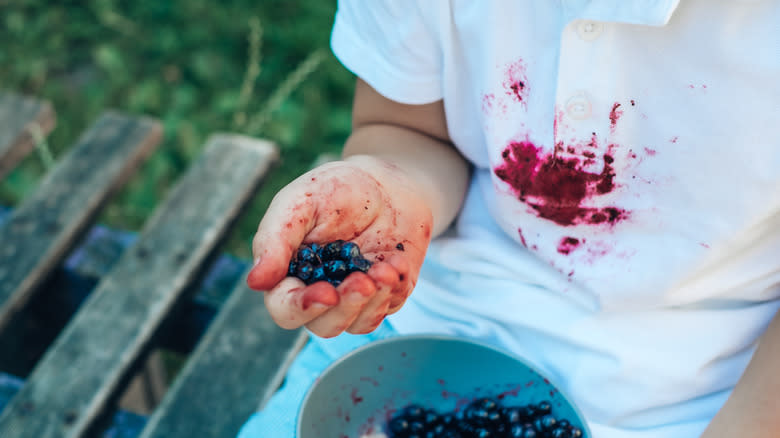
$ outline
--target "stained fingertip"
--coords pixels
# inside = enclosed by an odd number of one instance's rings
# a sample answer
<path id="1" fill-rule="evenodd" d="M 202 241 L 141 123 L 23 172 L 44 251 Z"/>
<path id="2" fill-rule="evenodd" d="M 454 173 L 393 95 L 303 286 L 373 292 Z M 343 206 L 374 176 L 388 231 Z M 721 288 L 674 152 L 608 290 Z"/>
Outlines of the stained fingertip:
<path id="1" fill-rule="evenodd" d="M 255 264 L 247 276 L 247 284 L 251 289 L 261 291 L 266 291 L 272 288 L 287 276 L 288 264 L 284 264 L 279 261 L 268 258 L 262 258 L 259 263 Z"/>
<path id="2" fill-rule="evenodd" d="M 345 330 L 333 329 L 324 329 L 314 326 L 310 324 L 307 324 L 306 327 L 309 331 L 318 337 L 325 339 L 333 338 L 341 334 Z"/>
<path id="3" fill-rule="evenodd" d="M 380 284 L 393 285 L 399 281 L 399 273 L 392 265 L 387 262 L 380 262 L 373 264 L 367 273 L 374 281 Z"/>
<path id="4" fill-rule="evenodd" d="M 266 290 L 270 288 L 263 272 L 259 268 L 258 264 L 255 264 L 248 274 L 246 280 L 247 284 L 251 289 L 261 291 Z"/>
<path id="5" fill-rule="evenodd" d="M 413 290 L 408 282 L 403 282 L 391 291 L 389 307 L 394 310 L 388 313 L 393 313 L 399 309 L 406 301 L 411 294 Z"/>
<path id="6" fill-rule="evenodd" d="M 337 305 L 340 301 L 340 297 L 338 291 L 333 286 L 326 282 L 319 282 L 312 284 L 303 289 L 303 295 L 301 301 L 301 307 L 303 311 L 306 311 L 315 303 L 330 307 Z"/>
<path id="7" fill-rule="evenodd" d="M 271 314 L 271 316 L 275 323 L 282 329 L 291 330 L 299 328 L 304 325 L 304 320 L 299 319 L 297 316 L 290 316 L 286 318 Z M 329 310 L 332 306 L 314 302 L 310 305 L 307 311 L 311 315 L 311 318 L 315 318 Z"/>
<path id="8" fill-rule="evenodd" d="M 370 276 L 362 272 L 354 272 L 347 276 L 337 289 L 340 294 L 345 294 L 357 292 L 366 297 L 373 295 L 376 291 L 376 285 Z"/>
<path id="9" fill-rule="evenodd" d="M 349 333 L 358 335 L 363 334 L 367 334 L 373 332 L 384 320 L 389 314 L 385 312 L 382 312 L 375 315 L 371 321 L 367 322 L 362 321 L 354 323 L 345 330 Z"/>
<path id="10" fill-rule="evenodd" d="M 387 258 L 387 262 L 394 267 L 400 276 L 408 276 L 410 271 L 410 265 L 409 260 L 406 256 L 398 254 L 393 254 Z"/>

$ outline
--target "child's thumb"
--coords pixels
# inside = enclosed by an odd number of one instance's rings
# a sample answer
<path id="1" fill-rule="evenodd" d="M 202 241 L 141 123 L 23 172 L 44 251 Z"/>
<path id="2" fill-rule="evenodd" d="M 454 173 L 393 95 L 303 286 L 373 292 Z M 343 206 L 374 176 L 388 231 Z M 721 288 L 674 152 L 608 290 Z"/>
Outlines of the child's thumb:
<path id="1" fill-rule="evenodd" d="M 313 208 L 308 204 L 296 205 L 295 209 L 269 207 L 268 211 L 261 222 L 254 237 L 252 246 L 254 259 L 254 265 L 247 278 L 247 283 L 250 288 L 262 291 L 270 290 L 287 275 L 290 260 L 301 244 L 304 238 L 311 228 L 313 219 Z"/>

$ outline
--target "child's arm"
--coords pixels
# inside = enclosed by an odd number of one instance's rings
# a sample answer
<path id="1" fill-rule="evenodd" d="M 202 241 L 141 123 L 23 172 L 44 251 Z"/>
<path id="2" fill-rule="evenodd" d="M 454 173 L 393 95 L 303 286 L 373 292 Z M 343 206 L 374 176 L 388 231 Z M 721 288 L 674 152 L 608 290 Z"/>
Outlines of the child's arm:
<path id="1" fill-rule="evenodd" d="M 431 237 L 445 229 L 457 214 L 465 193 L 469 176 L 469 166 L 449 142 L 442 102 L 423 105 L 404 105 L 384 98 L 365 83 L 358 81 L 353 114 L 353 131 L 344 148 L 344 160 L 323 165 L 299 177 L 276 195 L 260 224 L 253 243 L 253 252 L 257 262 L 247 279 L 249 286 L 265 292 L 266 307 L 276 323 L 285 328 L 296 328 L 304 325 L 318 336 L 331 337 L 343 332 L 366 333 L 376 328 L 387 315 L 400 309 L 413 288 Z M 367 273 L 352 273 L 337 289 L 322 281 L 306 286 L 298 279 L 286 276 L 289 260 L 301 243 L 334 241 L 339 239 L 357 242 L 367 258 L 376 261 Z"/>
<path id="2" fill-rule="evenodd" d="M 729 398 L 705 431 L 701 438 L 775 438 L 780 436 L 780 313 L 778 313 L 760 339 L 758 347 L 746 370 L 738 382 Z"/>
<path id="3" fill-rule="evenodd" d="M 347 141 L 343 153 L 344 157 L 367 155 L 393 163 L 410 175 L 418 190 L 432 210 L 434 221 L 433 236 L 437 235 L 448 227 L 458 212 L 464 197 L 468 180 L 468 164 L 452 145 L 448 134 L 442 101 L 427 105 L 404 105 L 385 98 L 359 78 L 356 85 L 353 113 L 353 133 Z"/>

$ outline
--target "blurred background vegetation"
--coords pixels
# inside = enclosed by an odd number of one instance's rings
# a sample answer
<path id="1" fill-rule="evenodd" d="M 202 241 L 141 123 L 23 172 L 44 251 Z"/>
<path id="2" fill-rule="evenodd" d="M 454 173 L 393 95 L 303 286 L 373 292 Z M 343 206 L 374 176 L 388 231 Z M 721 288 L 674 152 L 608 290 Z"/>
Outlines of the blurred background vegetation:
<path id="1" fill-rule="evenodd" d="M 176 179 L 198 155 L 209 134 L 220 131 L 235 132 L 271 140 L 279 146 L 283 157 L 257 194 L 227 242 L 227 252 L 242 258 L 251 258 L 250 243 L 257 223 L 276 191 L 310 167 L 319 156 L 338 153 L 349 131 L 353 78 L 328 51 L 329 36 L 337 0 L 146 0 L 142 1 L 96 0 L 72 1 L 0 0 L 0 89 L 42 97 L 52 102 L 57 114 L 57 126 L 46 142 L 55 160 L 77 141 L 79 136 L 106 108 L 158 118 L 164 125 L 164 141 L 125 188 L 106 207 L 99 221 L 112 227 L 137 231 Z M 0 184 L 0 204 L 13 206 L 32 192 L 46 170 L 46 156 L 32 154 Z"/>

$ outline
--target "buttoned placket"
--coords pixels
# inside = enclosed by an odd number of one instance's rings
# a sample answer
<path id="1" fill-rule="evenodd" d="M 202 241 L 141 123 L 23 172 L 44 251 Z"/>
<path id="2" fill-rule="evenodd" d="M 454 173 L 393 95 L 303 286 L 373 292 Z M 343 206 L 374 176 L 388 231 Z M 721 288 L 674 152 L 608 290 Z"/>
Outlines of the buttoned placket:
<path id="1" fill-rule="evenodd" d="M 601 73 L 598 65 L 593 62 L 593 55 L 600 38 L 604 32 L 606 24 L 590 20 L 575 20 L 564 28 L 561 41 L 556 98 L 556 128 L 554 134 L 554 152 L 557 157 L 563 159 L 578 159 L 583 171 L 598 174 L 604 170 L 604 156 L 608 148 L 609 119 L 601 116 L 609 112 L 603 108 L 594 108 L 595 101 L 593 93 L 598 93 L 598 83 L 604 80 L 596 76 Z"/>

